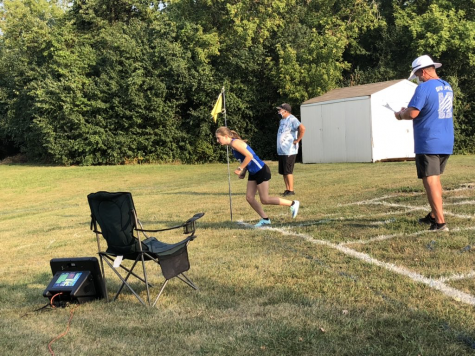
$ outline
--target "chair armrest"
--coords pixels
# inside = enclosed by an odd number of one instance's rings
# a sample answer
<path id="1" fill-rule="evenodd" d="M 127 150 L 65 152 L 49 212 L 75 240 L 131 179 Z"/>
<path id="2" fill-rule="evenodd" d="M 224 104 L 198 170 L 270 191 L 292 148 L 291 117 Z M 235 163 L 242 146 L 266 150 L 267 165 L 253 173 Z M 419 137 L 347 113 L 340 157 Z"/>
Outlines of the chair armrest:
<path id="1" fill-rule="evenodd" d="M 182 224 L 167 228 L 153 230 L 145 229 L 138 229 L 137 227 L 136 231 L 148 233 L 157 232 L 167 231 L 179 228 L 184 228 L 184 234 L 191 233 L 195 231 L 194 222 L 204 216 L 204 213 L 197 213 L 191 218 Z M 139 224 L 141 225 L 140 221 Z"/>
<path id="2" fill-rule="evenodd" d="M 189 234 L 189 233 L 193 234 L 195 230 L 195 221 L 199 219 L 204 216 L 204 213 L 197 213 L 191 218 L 187 220 L 184 224 L 184 234 Z"/>

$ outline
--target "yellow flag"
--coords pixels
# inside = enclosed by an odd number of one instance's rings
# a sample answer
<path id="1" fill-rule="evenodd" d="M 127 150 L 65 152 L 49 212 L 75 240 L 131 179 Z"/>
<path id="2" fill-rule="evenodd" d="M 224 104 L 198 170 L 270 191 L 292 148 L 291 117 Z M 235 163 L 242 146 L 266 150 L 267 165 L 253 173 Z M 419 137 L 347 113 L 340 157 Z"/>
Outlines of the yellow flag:
<path id="1" fill-rule="evenodd" d="M 213 118 L 215 123 L 216 123 L 218 114 L 222 112 L 222 93 L 219 94 L 221 95 L 219 95 L 216 103 L 211 113 L 211 114 Z"/>

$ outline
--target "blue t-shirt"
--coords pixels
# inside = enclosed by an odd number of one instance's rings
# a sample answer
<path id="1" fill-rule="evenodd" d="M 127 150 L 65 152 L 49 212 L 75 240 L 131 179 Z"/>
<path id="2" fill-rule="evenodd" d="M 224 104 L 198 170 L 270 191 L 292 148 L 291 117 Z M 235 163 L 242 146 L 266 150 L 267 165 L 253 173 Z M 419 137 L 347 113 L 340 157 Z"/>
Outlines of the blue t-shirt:
<path id="1" fill-rule="evenodd" d="M 453 102 L 453 92 L 451 86 L 445 81 L 441 79 L 432 79 L 418 85 L 414 94 L 408 106 L 416 109 L 420 111 L 418 117 L 413 120 L 413 125 L 415 149 L 416 154 L 453 154 L 454 137 L 453 118 L 452 112 Z"/>
<path id="2" fill-rule="evenodd" d="M 256 154 L 249 145 L 246 144 L 246 148 L 253 156 L 252 160 L 250 162 L 247 166 L 247 168 L 250 173 L 251 174 L 255 174 L 264 167 L 264 163 Z M 245 157 L 244 155 L 237 151 L 233 149 L 232 150 L 233 156 L 239 161 L 242 163 L 244 161 Z"/>
<path id="3" fill-rule="evenodd" d="M 277 155 L 296 155 L 298 152 L 299 145 L 298 143 L 294 145 L 293 141 L 297 139 L 298 135 L 298 130 L 300 123 L 296 117 L 290 114 L 287 118 L 280 120 L 280 123 L 277 136 Z"/>

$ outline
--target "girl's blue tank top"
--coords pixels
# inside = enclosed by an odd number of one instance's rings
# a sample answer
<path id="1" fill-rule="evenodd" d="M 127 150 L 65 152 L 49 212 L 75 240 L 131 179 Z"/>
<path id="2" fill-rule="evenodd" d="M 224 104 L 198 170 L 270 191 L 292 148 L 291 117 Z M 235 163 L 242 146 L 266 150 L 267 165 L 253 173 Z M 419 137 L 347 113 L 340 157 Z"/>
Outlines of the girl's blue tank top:
<path id="1" fill-rule="evenodd" d="M 251 153 L 253 157 L 249 164 L 247 166 L 248 171 L 252 174 L 255 174 L 264 167 L 265 163 L 260 159 L 250 146 L 246 144 L 246 149 Z M 245 156 L 239 152 L 233 149 L 232 148 L 232 152 L 234 157 L 241 162 L 243 162 L 245 158 Z"/>

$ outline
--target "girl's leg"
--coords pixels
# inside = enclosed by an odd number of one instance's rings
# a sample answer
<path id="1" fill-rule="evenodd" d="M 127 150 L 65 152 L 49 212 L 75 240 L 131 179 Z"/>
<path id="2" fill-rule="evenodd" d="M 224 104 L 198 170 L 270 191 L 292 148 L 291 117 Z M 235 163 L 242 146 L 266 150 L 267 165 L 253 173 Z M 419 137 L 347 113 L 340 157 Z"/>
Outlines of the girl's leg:
<path id="1" fill-rule="evenodd" d="M 259 203 L 255 198 L 258 188 L 256 181 L 248 181 L 247 184 L 246 199 L 253 209 L 258 213 L 260 217 L 264 219 L 268 218 L 267 214 L 264 211 L 262 207 Z"/>
<path id="2" fill-rule="evenodd" d="M 275 205 L 290 206 L 292 205 L 292 201 L 286 199 L 282 199 L 277 197 L 270 197 L 269 194 L 269 181 L 265 181 L 260 184 L 255 186 L 257 187 L 256 188 L 259 193 L 260 200 L 262 204 L 267 205 Z M 248 192 L 249 190 L 249 184 L 248 186 Z M 255 196 L 255 191 L 254 193 L 254 198 Z M 256 182 L 253 183 L 256 184 Z"/>

